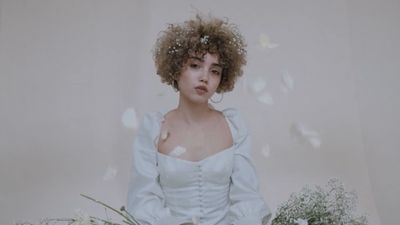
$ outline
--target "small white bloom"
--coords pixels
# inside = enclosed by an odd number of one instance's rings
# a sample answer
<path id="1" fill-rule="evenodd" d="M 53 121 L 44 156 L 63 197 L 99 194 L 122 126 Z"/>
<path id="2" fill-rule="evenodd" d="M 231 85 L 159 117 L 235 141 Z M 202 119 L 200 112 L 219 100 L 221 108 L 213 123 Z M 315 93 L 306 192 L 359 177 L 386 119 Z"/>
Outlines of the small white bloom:
<path id="1" fill-rule="evenodd" d="M 185 148 L 181 146 L 176 146 L 174 150 L 169 153 L 169 155 L 174 157 L 178 157 L 186 152 L 186 148 Z"/>
<path id="2" fill-rule="evenodd" d="M 259 35 L 259 42 L 262 48 L 268 48 L 272 49 L 277 47 L 280 45 L 276 43 L 272 43 L 270 39 L 266 34 L 263 33 Z"/>
<path id="3" fill-rule="evenodd" d="M 272 97 L 269 93 L 265 91 L 266 92 L 261 93 L 257 98 L 258 101 L 264 104 L 269 105 L 273 105 L 274 103 L 274 101 Z"/>
<path id="4" fill-rule="evenodd" d="M 129 108 L 123 113 L 122 117 L 122 121 L 123 125 L 127 128 L 134 129 L 134 130 L 138 128 L 138 121 L 136 112 L 134 108 Z"/>
<path id="5" fill-rule="evenodd" d="M 108 181 L 114 179 L 114 178 L 116 175 L 118 170 L 114 167 L 112 166 L 108 166 L 104 175 L 103 178 L 104 181 Z"/>
<path id="6" fill-rule="evenodd" d="M 200 42 L 204 44 L 208 44 L 208 42 L 209 36 L 207 35 L 203 36 L 205 37 L 200 38 Z"/>
<path id="7" fill-rule="evenodd" d="M 82 209 L 79 209 L 75 210 L 74 220 L 75 218 L 76 222 L 73 224 L 80 225 L 91 225 L 95 223 L 92 223 L 89 215 L 81 210 Z"/>
<path id="8" fill-rule="evenodd" d="M 298 218 L 298 220 L 297 218 L 294 222 L 298 224 L 299 225 L 308 225 L 308 221 L 303 219 Z"/>

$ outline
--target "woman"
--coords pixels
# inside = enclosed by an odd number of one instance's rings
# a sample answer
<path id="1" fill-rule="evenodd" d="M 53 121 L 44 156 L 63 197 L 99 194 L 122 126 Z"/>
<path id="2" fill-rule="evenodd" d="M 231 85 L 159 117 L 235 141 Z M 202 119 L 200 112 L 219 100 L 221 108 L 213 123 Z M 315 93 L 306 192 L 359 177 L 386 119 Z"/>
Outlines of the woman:
<path id="1" fill-rule="evenodd" d="M 237 109 L 231 108 L 220 111 L 215 110 L 208 102 L 214 94 L 231 91 L 238 77 L 242 75 L 242 66 L 246 64 L 246 51 L 242 36 L 233 24 L 216 18 L 202 18 L 198 16 L 181 24 L 170 24 L 157 41 L 154 51 L 155 64 L 162 81 L 174 87 L 179 93 L 179 103 L 177 108 L 166 113 L 158 112 L 147 113 L 142 121 L 134 142 L 132 168 L 128 196 L 128 211 L 143 225 L 178 225 L 182 224 L 221 225 L 249 225 L 266 224 L 272 214 L 258 191 L 258 181 L 255 169 L 251 159 L 251 140 L 245 125 Z"/>

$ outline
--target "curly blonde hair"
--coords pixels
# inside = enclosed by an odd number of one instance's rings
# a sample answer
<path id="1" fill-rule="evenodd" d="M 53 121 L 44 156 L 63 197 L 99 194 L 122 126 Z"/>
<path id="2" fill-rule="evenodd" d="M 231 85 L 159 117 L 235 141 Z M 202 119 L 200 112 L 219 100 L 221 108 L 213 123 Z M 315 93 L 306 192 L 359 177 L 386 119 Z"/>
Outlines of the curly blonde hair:
<path id="1" fill-rule="evenodd" d="M 190 56 L 209 53 L 218 55 L 220 63 L 222 66 L 222 75 L 220 83 L 216 91 L 217 93 L 226 92 L 233 90 L 235 82 L 239 76 L 243 74 L 242 68 L 246 63 L 246 45 L 242 36 L 235 25 L 227 21 L 212 17 L 205 19 L 197 14 L 195 19 L 188 20 L 181 24 L 169 24 L 166 30 L 163 31 L 157 40 L 153 50 L 153 56 L 158 75 L 160 76 L 163 83 L 173 86 L 175 90 L 179 90 L 177 82 L 183 66 L 187 61 Z"/>

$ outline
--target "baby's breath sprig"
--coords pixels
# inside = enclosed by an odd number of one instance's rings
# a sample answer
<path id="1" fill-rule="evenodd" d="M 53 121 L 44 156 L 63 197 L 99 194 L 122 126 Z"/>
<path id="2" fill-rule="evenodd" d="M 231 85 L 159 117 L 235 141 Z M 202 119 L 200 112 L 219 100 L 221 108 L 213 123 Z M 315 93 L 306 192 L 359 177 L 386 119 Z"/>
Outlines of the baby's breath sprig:
<path id="1" fill-rule="evenodd" d="M 317 186 L 314 189 L 307 186 L 303 188 L 300 192 L 291 194 L 288 200 L 279 207 L 274 219 L 272 221 L 271 225 L 351 225 L 367 225 L 368 223 L 365 216 L 356 217 L 354 213 L 357 197 L 355 192 L 349 192 L 345 191 L 344 186 L 337 178 L 331 178 L 325 188 Z"/>
<path id="2" fill-rule="evenodd" d="M 114 208 L 105 203 L 83 194 L 80 195 L 92 201 L 105 207 L 106 211 L 108 209 L 112 211 L 122 217 L 123 224 L 118 223 L 114 222 L 109 219 L 104 219 L 97 217 L 88 215 L 88 214 L 81 211 L 77 212 L 74 218 L 50 218 L 42 219 L 39 223 L 23 222 L 17 222 L 16 225 L 139 225 L 138 221 L 126 210 L 123 205 L 119 210 Z"/>

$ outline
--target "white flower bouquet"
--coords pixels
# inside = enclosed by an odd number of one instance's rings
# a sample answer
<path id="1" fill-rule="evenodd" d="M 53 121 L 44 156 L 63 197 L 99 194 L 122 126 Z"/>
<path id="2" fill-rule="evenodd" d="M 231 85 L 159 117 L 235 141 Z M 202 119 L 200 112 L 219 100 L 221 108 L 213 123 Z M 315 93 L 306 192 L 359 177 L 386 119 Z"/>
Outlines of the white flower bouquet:
<path id="1" fill-rule="evenodd" d="M 124 206 L 119 209 L 115 209 L 107 204 L 97 200 L 93 198 L 83 194 L 80 195 L 90 200 L 103 206 L 106 210 L 108 209 L 120 216 L 121 220 L 122 220 L 123 224 L 115 222 L 108 218 L 104 219 L 97 217 L 88 215 L 88 214 L 78 210 L 73 218 L 46 218 L 39 222 L 39 225 L 54 225 L 58 224 L 73 225 L 140 225 L 131 214 L 126 210 Z M 20 222 L 15 225 L 34 225 L 33 223 L 27 222 Z"/>
<path id="2" fill-rule="evenodd" d="M 357 196 L 354 191 L 352 192 L 346 192 L 342 183 L 340 183 L 338 179 L 334 178 L 329 180 L 325 188 L 317 186 L 313 189 L 307 186 L 303 188 L 300 192 L 291 194 L 290 198 L 279 207 L 271 224 L 272 225 L 367 225 L 368 223 L 365 216 L 356 217 L 354 213 L 356 205 Z"/>

